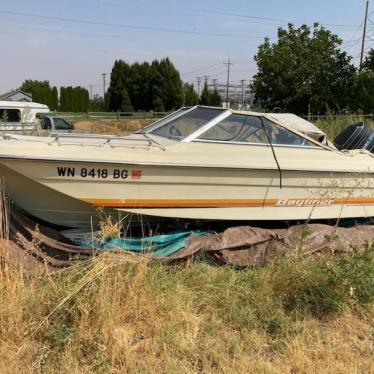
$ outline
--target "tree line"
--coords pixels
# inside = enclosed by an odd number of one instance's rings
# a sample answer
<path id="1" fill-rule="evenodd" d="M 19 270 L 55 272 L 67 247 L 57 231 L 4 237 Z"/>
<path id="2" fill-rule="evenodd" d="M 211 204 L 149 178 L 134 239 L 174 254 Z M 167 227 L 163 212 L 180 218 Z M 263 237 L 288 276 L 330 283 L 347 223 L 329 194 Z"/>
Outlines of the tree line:
<path id="1" fill-rule="evenodd" d="M 89 110 L 90 104 L 89 94 L 87 89 L 80 87 L 60 87 L 60 94 L 59 96 L 57 87 L 51 87 L 49 81 L 25 80 L 20 88 L 23 91 L 32 94 L 32 101 L 47 105 L 50 110 L 59 110 L 69 112 L 85 112 Z"/>
<path id="2" fill-rule="evenodd" d="M 289 23 L 288 28 L 278 28 L 278 40 L 271 44 L 269 39 L 265 39 L 264 43 L 259 46 L 255 59 L 258 66 L 258 72 L 254 77 L 251 85 L 257 107 L 270 111 L 275 110 L 300 114 L 317 114 L 351 112 L 374 113 L 374 50 L 370 50 L 363 65 L 357 69 L 353 64 L 352 57 L 345 52 L 341 50 L 342 40 L 334 33 L 315 23 L 312 28 L 304 25 L 297 29 Z"/>
<path id="3" fill-rule="evenodd" d="M 94 111 L 119 111 L 123 112 L 142 111 L 155 111 L 162 112 L 180 108 L 182 105 L 191 106 L 195 104 L 221 106 L 221 99 L 217 89 L 211 90 L 206 81 L 200 98 L 193 85 L 182 81 L 179 72 L 168 58 L 157 61 L 129 64 L 122 60 L 115 60 L 111 73 L 110 85 L 105 95 L 105 100 L 96 96 L 90 100 L 88 91 L 81 87 L 61 87 L 59 96 L 57 87 L 51 87 L 49 81 L 26 80 L 19 89 L 32 94 L 33 101 L 48 105 L 51 110 L 56 110 L 77 112 Z"/>
<path id="4" fill-rule="evenodd" d="M 217 90 L 211 91 L 206 82 L 200 99 L 192 84 L 182 82 L 179 71 L 175 67 L 168 57 L 159 61 L 155 60 L 150 63 L 148 62 L 129 64 L 122 60 L 116 60 L 112 69 L 110 84 L 106 97 L 107 109 L 111 111 L 119 111 L 130 112 L 135 110 L 164 112 L 179 108 L 183 105 L 187 106 L 194 105 L 198 103 L 205 105 L 220 105 L 221 101 Z"/>

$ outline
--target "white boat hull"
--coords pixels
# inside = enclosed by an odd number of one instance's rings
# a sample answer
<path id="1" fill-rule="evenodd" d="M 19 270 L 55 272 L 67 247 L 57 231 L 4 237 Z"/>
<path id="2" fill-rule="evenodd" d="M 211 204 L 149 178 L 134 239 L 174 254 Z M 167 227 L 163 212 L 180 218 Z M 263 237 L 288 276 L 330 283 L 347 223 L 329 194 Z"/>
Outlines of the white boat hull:
<path id="1" fill-rule="evenodd" d="M 139 215 L 169 218 L 177 218 L 211 220 L 295 220 L 370 217 L 374 216 L 374 176 L 361 173 L 338 173 L 309 171 L 283 171 L 281 181 L 278 170 L 263 170 L 238 168 L 170 166 L 117 163 L 100 163 L 2 159 L 0 163 L 0 173 L 4 178 L 5 187 L 12 198 L 24 209 L 31 214 L 45 221 L 61 226 L 85 228 L 96 226 L 98 219 L 97 208 L 104 207 L 113 214 L 114 209 L 124 213 L 128 219 L 135 219 Z"/>

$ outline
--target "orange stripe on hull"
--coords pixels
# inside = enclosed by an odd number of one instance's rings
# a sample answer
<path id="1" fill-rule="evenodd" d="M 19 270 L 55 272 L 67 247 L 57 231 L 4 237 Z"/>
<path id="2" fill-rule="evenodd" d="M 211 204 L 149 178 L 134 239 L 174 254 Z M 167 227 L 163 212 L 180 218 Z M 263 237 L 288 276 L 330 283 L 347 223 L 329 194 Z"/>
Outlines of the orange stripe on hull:
<path id="1" fill-rule="evenodd" d="M 333 199 L 328 203 L 324 204 L 322 200 L 320 204 L 309 205 L 298 204 L 299 201 L 307 201 L 308 199 L 286 199 L 290 202 L 286 204 L 280 204 L 279 202 L 285 199 L 272 199 L 262 200 L 258 199 L 244 200 L 138 200 L 88 199 L 81 199 L 84 201 L 93 205 L 106 207 L 129 208 L 197 208 L 228 207 L 273 207 L 277 206 L 282 207 L 319 207 L 335 205 L 370 205 L 374 204 L 374 198 L 351 198 L 347 199 Z M 318 199 L 311 199 L 309 200 L 318 201 Z M 293 200 L 295 203 L 291 204 Z"/>
<path id="2" fill-rule="evenodd" d="M 361 198 L 353 199 L 355 198 L 348 199 L 344 199 L 336 199 L 334 200 L 334 204 L 341 205 L 367 205 L 374 204 L 374 199 L 372 198 Z"/>
<path id="3" fill-rule="evenodd" d="M 275 206 L 278 200 L 111 200 L 89 199 L 83 199 L 83 201 L 97 206 L 118 207 L 136 208 L 140 207 L 145 208 L 158 208 L 163 207 L 168 208 L 189 207 L 193 208 L 208 207 L 247 207 L 270 206 Z"/>

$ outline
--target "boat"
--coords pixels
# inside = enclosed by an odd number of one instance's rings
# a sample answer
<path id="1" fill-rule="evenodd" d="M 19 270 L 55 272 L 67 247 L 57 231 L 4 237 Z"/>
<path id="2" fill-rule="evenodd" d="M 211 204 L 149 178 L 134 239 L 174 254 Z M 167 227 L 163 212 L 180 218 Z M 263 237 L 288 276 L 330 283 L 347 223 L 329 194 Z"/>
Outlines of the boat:
<path id="1" fill-rule="evenodd" d="M 120 215 L 124 219 L 167 219 L 245 221 L 289 221 L 374 217 L 374 155 L 365 149 L 338 150 L 322 131 L 308 121 L 291 114 L 259 113 L 212 107 L 195 106 L 181 109 L 131 135 L 123 137 L 83 134 L 57 134 L 47 137 L 4 135 L 0 138 L 0 172 L 8 195 L 29 214 L 43 221 L 67 228 L 89 228 L 96 224 L 97 210 Z"/>

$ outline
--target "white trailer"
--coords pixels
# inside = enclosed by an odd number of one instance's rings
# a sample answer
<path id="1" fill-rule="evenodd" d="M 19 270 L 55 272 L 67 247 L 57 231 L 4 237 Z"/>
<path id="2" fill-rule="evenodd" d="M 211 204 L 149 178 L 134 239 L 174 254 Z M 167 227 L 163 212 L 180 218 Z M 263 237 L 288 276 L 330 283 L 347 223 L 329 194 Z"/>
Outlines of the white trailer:
<path id="1" fill-rule="evenodd" d="M 31 102 L 2 101 L 0 101 L 0 132 L 5 133 L 23 133 L 25 134 L 33 132 L 37 129 L 39 119 L 38 119 L 37 115 L 50 113 L 50 111 L 47 105 Z"/>

